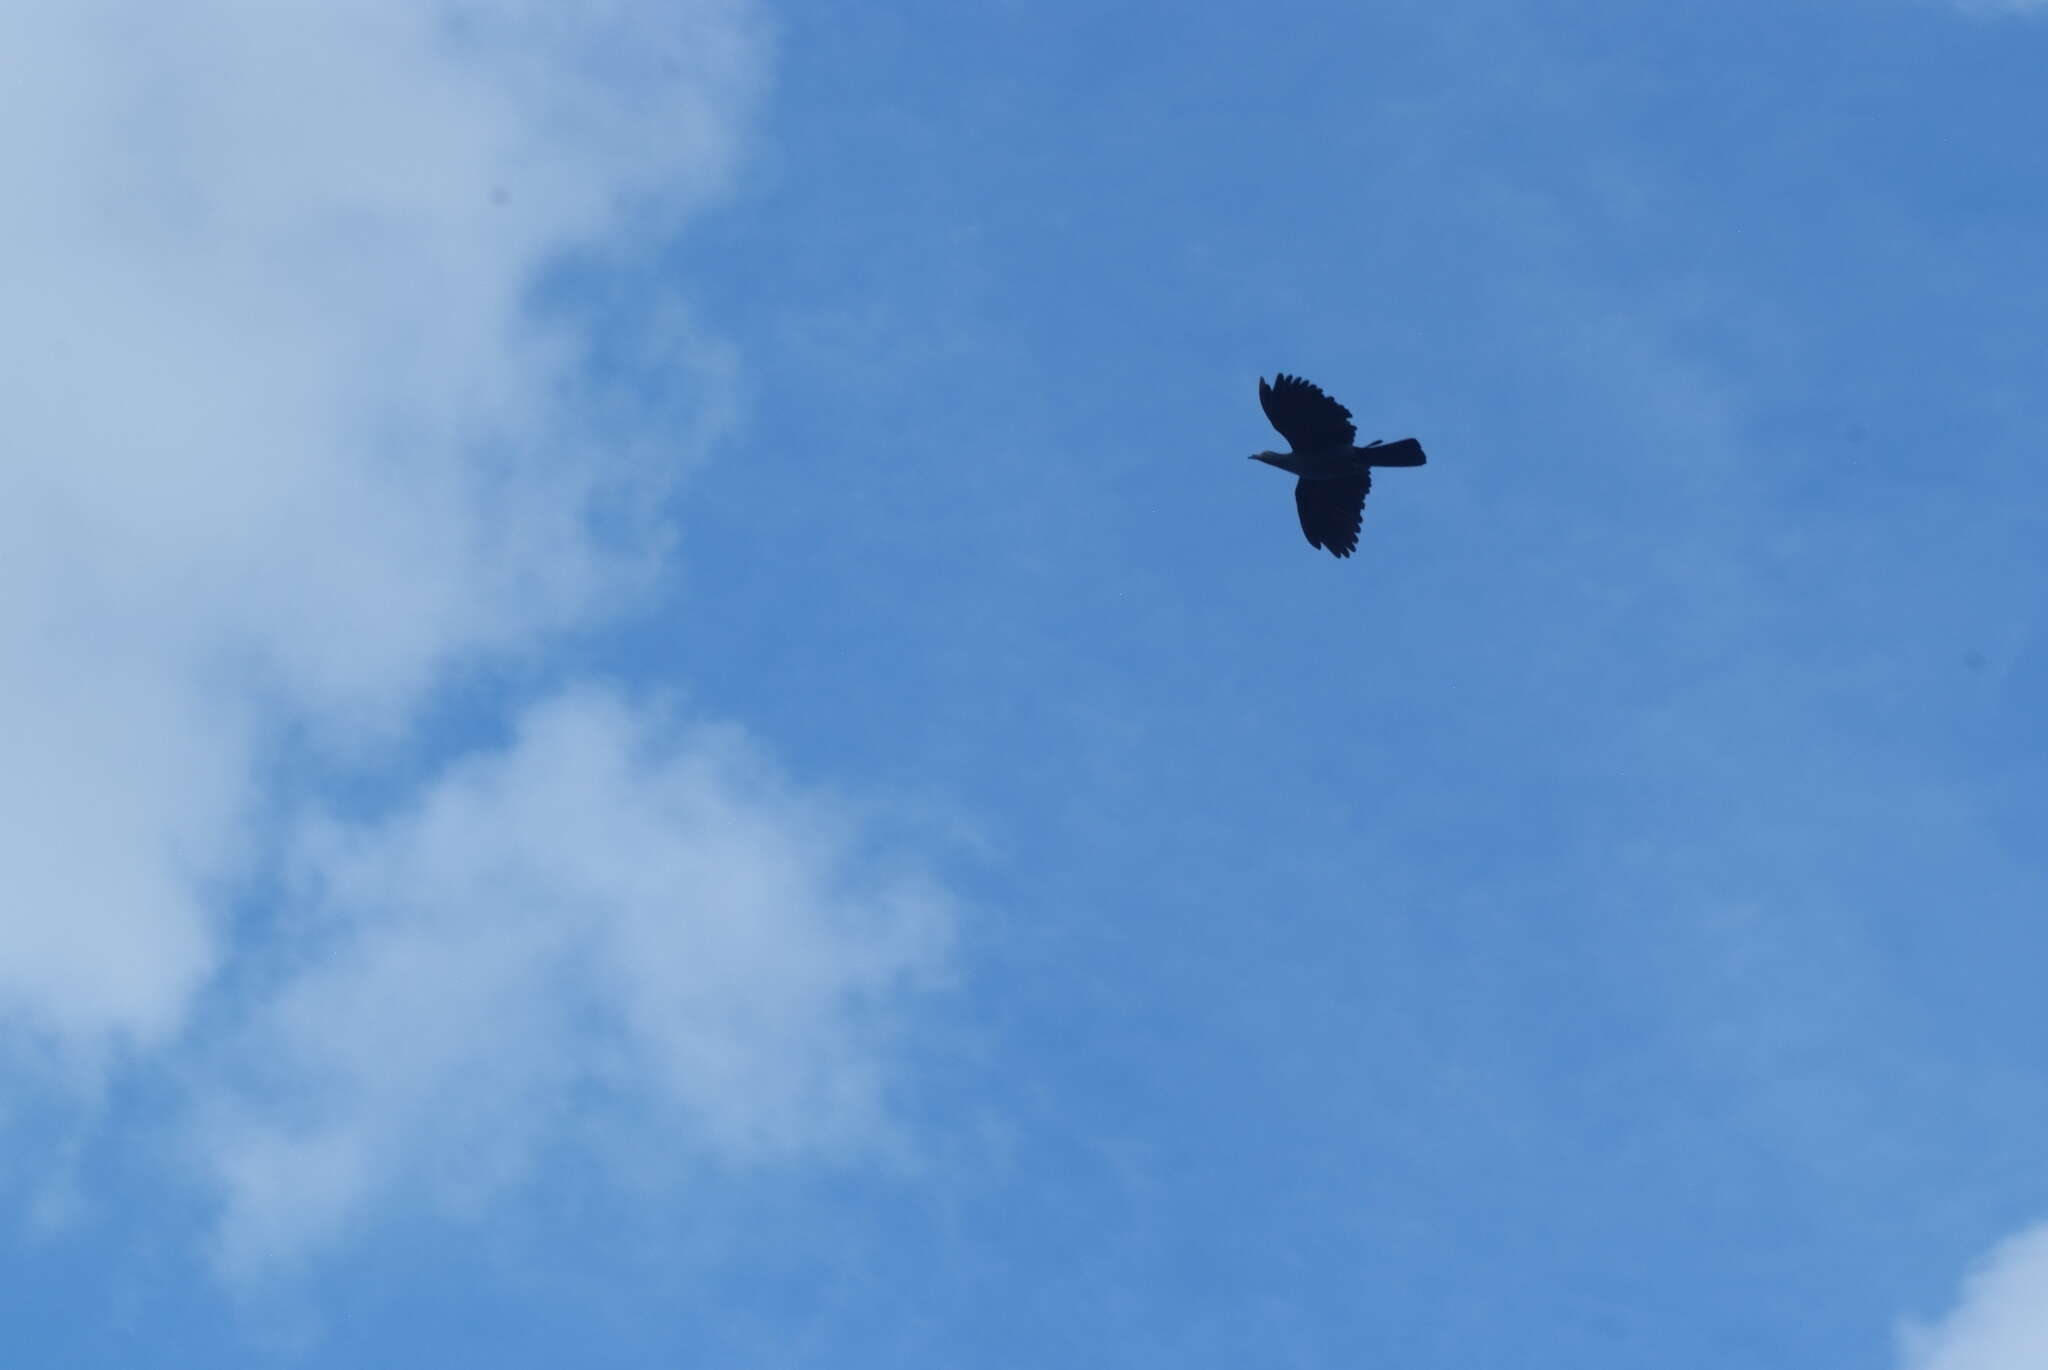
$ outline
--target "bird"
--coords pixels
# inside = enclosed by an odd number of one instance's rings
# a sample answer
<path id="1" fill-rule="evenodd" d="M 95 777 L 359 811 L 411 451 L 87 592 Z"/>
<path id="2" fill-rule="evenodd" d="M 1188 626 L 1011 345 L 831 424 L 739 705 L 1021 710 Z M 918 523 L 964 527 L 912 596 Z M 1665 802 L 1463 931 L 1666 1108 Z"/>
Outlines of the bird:
<path id="1" fill-rule="evenodd" d="M 1308 380 L 1281 372 L 1270 386 L 1262 376 L 1259 382 L 1260 404 L 1267 418 L 1291 447 L 1287 454 L 1261 450 L 1250 458 L 1297 475 L 1296 502 L 1302 529 L 1312 547 L 1325 549 L 1339 559 L 1348 557 L 1356 550 L 1364 500 L 1371 487 L 1372 466 L 1422 466 L 1427 460 L 1420 443 L 1412 438 L 1354 446 L 1356 430 L 1349 410 Z"/>

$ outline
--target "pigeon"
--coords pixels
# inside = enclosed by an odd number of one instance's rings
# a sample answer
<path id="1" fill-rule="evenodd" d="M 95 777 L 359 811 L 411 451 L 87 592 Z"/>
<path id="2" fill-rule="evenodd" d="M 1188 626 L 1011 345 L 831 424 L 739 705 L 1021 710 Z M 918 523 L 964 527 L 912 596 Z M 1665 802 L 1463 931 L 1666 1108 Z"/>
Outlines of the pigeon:
<path id="1" fill-rule="evenodd" d="M 1371 487 L 1372 466 L 1421 466 L 1427 461 L 1420 443 L 1411 438 L 1353 446 L 1356 432 L 1349 410 L 1305 379 L 1281 372 L 1270 387 L 1262 376 L 1259 386 L 1260 405 L 1274 428 L 1288 441 L 1290 452 L 1260 451 L 1251 458 L 1297 475 L 1296 501 L 1302 529 L 1312 547 L 1327 549 L 1334 557 L 1347 558 L 1356 550 L 1365 498 Z"/>

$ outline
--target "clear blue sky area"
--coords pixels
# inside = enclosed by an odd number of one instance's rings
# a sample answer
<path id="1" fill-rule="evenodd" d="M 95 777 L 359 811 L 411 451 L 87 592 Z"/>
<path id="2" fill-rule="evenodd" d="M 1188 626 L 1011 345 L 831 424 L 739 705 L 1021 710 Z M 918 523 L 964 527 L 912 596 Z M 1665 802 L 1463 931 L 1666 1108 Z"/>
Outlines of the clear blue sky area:
<path id="1" fill-rule="evenodd" d="M 2048 268 L 2048 11 L 1919 3 L 902 3 L 745 7 L 703 2 L 659 61 L 660 5 L 480 41 L 506 103 L 442 101 L 439 71 L 478 61 L 452 19 L 431 42 L 368 31 L 334 146 L 400 160 L 414 137 L 497 196 L 472 222 L 408 181 L 317 218 L 346 264 L 328 308 L 425 241 L 449 250 L 348 346 L 304 345 L 327 476 L 233 520 L 339 548 L 394 533 L 375 604 L 459 591 L 328 630 L 328 579 L 230 617 L 261 572 L 210 580 L 181 552 L 176 649 L 101 605 L 77 672 L 187 682 L 94 705 L 149 730 L 201 716 L 215 763 L 162 762 L 132 828 L 190 914 L 190 971 L 129 998 L 123 885 L 77 955 L 23 951 L 0 983 L 13 1104 L 0 1109 L 0 1360 L 23 1365 L 1555 1368 L 1559 1370 L 2041 1370 L 2048 1268 L 1972 1305 L 1965 1278 L 2048 1215 Z M 1356 557 L 1338 562 L 1304 542 L 1255 385 L 1283 369 L 1322 384 L 1373 438 L 1419 437 L 1429 465 L 1377 473 Z M 322 165 L 201 155 L 235 128 L 168 118 L 196 186 L 282 183 L 275 204 L 324 195 Z M 92 100 L 206 71 L 98 31 L 64 43 Z M 601 75 L 520 136 L 591 156 L 496 155 L 482 133 L 561 61 Z M 73 447 L 68 390 L 14 436 L 55 469 L 152 453 L 153 436 Z M 464 247 L 536 221 L 490 301 Z M 268 304 L 238 304 L 219 326 L 269 381 Z M 292 463 L 295 420 L 233 433 L 254 472 Z M 538 360 L 403 379 L 485 338 Z M 77 567 L 51 551 L 21 603 L 72 604 Z M 124 181 L 150 224 L 210 213 L 199 199 Z M 126 354 L 95 363 L 106 396 L 171 387 Z M 56 675 L 16 713 L 43 737 L 79 694 Z M 9 916 L 28 934 L 77 885 L 57 867 Z M 529 489 L 569 521 L 491 548 Z M 203 23 L 295 53 L 278 24 L 210 5 Z M 0 649 L 50 661 L 51 622 L 27 612 Z M 104 265 L 163 269 L 109 232 Z M 227 796 L 186 826 L 196 774 Z M 128 792 L 124 742 L 92 793 Z M 357 667 L 349 632 L 399 645 Z"/>

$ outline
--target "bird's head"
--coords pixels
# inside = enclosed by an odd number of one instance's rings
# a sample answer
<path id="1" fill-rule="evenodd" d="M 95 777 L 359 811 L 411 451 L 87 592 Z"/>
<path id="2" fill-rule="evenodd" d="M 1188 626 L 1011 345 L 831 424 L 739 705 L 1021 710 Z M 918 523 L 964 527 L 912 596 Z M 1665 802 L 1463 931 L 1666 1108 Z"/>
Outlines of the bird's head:
<path id="1" fill-rule="evenodd" d="M 1250 459 L 1278 467 L 1284 467 L 1285 463 L 1280 454 L 1272 451 L 1262 451 L 1251 454 Z"/>

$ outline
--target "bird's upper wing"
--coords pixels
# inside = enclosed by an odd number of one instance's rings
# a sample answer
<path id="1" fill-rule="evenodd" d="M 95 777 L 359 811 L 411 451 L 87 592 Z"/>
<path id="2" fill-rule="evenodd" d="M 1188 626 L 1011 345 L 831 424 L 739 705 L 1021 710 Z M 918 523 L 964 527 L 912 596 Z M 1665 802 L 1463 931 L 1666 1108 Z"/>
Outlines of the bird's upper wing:
<path id="1" fill-rule="evenodd" d="M 1295 494 L 1302 530 L 1313 547 L 1325 548 L 1338 558 L 1349 557 L 1356 548 L 1362 521 L 1362 508 L 1371 483 L 1369 470 L 1362 469 L 1353 475 L 1324 480 L 1298 479 Z"/>
<path id="2" fill-rule="evenodd" d="M 1318 386 L 1282 372 L 1271 386 L 1261 377 L 1259 390 L 1261 406 L 1272 425 L 1297 452 L 1352 445 L 1356 432 L 1349 410 L 1325 394 Z"/>

